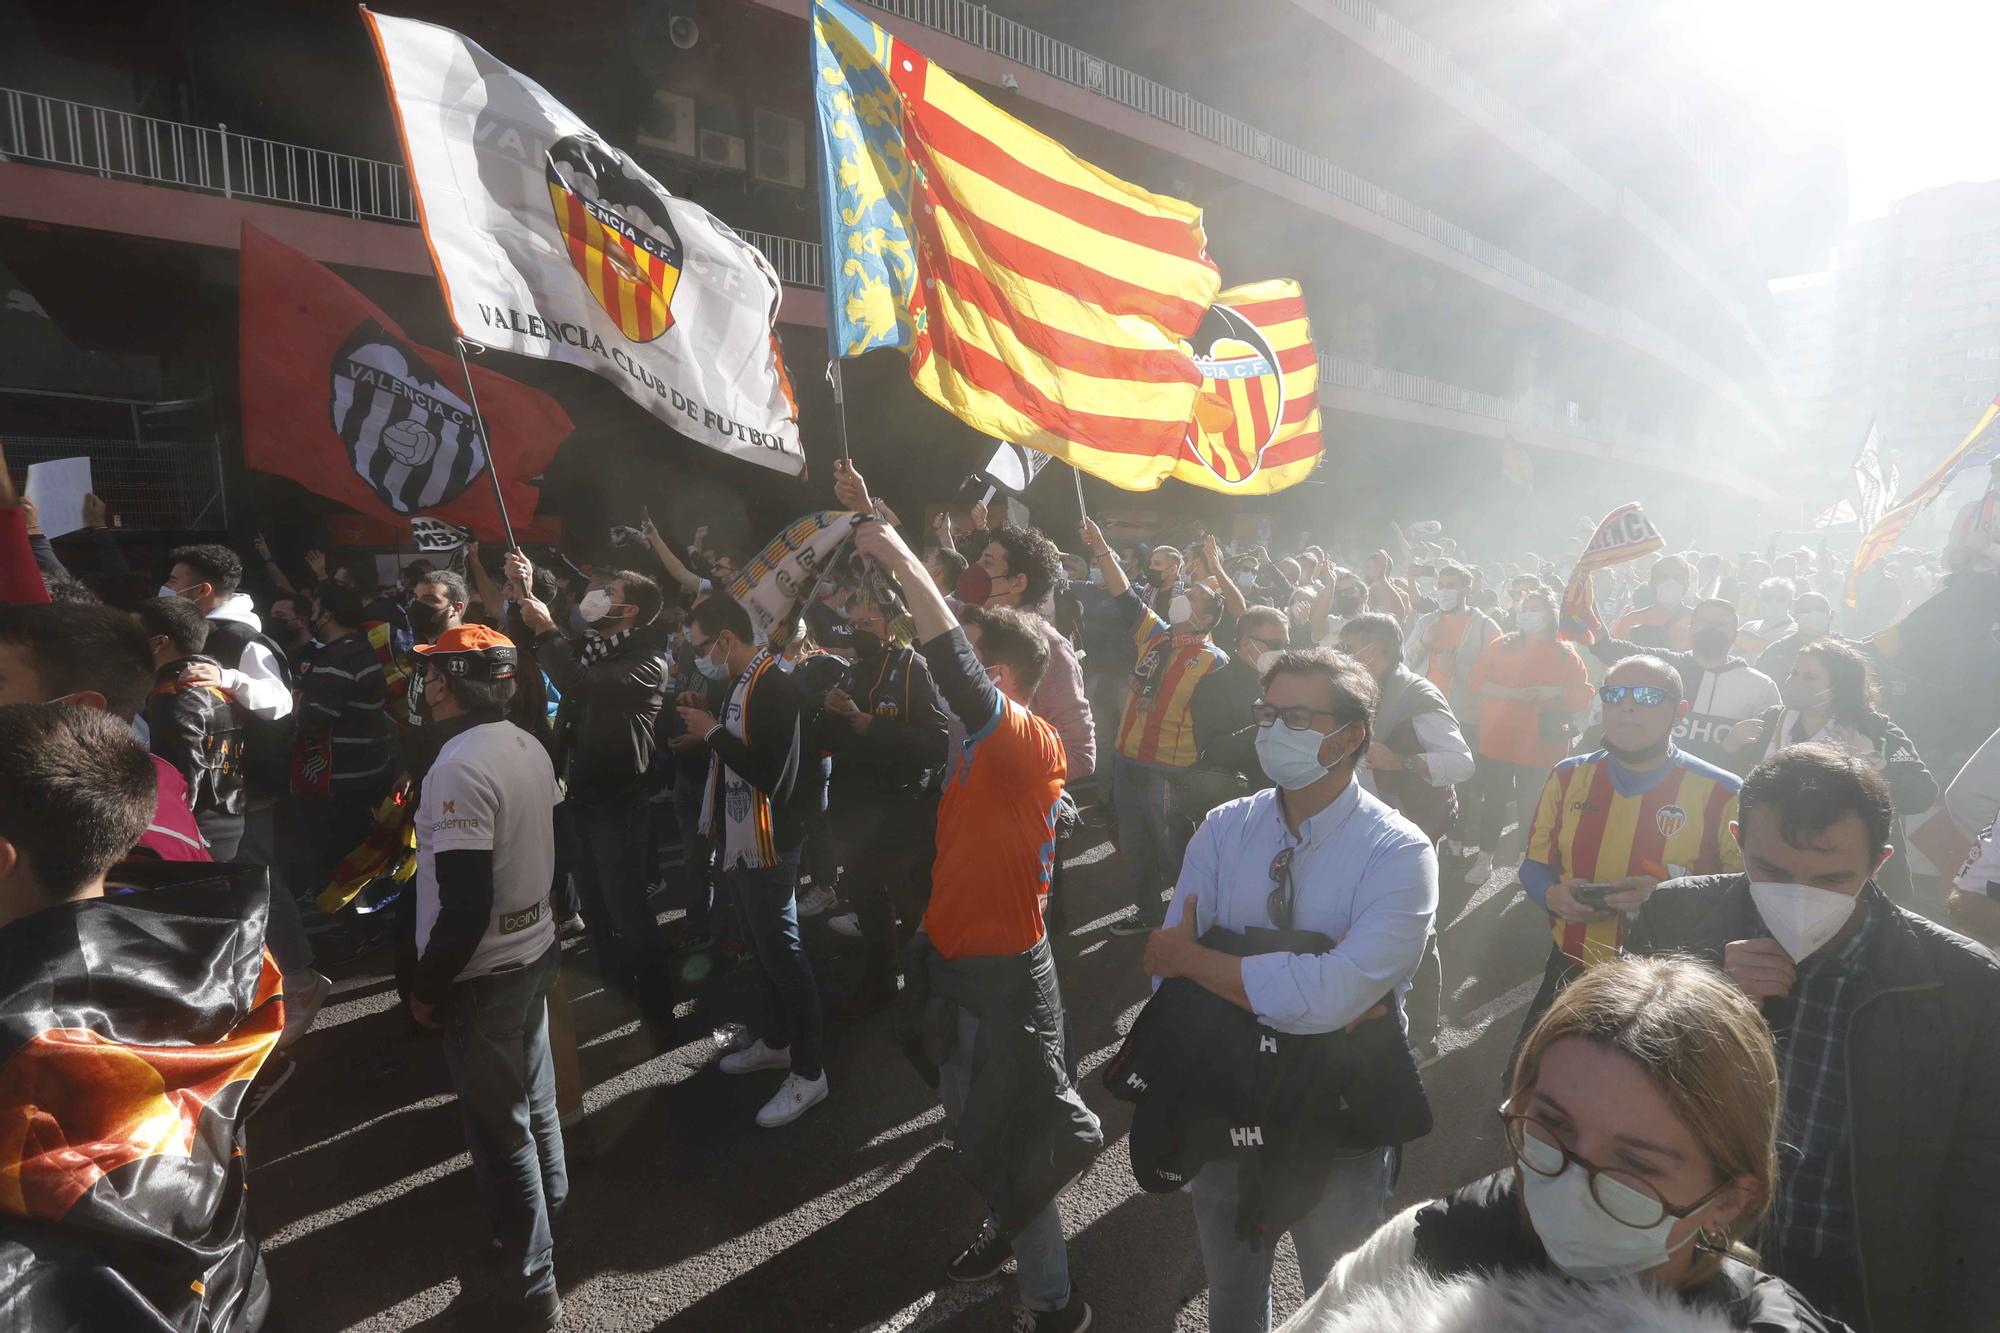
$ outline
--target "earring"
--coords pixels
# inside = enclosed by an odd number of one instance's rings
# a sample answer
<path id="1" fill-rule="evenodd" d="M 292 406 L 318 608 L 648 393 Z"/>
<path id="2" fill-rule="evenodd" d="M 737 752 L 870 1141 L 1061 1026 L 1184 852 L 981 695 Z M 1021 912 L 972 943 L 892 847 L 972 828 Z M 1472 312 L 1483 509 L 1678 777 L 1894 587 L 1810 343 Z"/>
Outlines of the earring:
<path id="1" fill-rule="evenodd" d="M 1726 1231 L 1714 1231 L 1705 1227 L 1697 1231 L 1693 1246 L 1697 1252 L 1715 1255 L 1728 1255 L 1733 1243 Z"/>

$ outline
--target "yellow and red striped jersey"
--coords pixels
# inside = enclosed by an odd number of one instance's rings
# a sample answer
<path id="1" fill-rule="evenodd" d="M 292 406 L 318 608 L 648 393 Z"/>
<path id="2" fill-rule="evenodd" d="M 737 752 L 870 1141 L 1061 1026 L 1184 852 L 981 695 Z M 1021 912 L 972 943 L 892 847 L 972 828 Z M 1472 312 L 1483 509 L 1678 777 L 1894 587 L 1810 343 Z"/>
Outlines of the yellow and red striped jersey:
<path id="1" fill-rule="evenodd" d="M 1739 777 L 1680 750 L 1673 751 L 1668 772 L 1645 791 L 1629 795 L 1619 792 L 1606 751 L 1562 760 L 1546 780 L 1530 834 L 1527 858 L 1555 867 L 1557 878 L 1604 884 L 1632 875 L 1649 875 L 1662 879 L 1742 870 L 1742 854 L 1728 826 L 1736 818 Z M 1553 939 L 1564 954 L 1587 966 L 1616 955 L 1623 942 L 1624 915 L 1585 925 L 1550 916 Z"/>
<path id="2" fill-rule="evenodd" d="M 1175 634 L 1165 620 L 1146 607 L 1135 628 L 1134 637 L 1138 655 L 1131 690 L 1120 721 L 1117 738 L 1117 753 L 1134 762 L 1164 767 L 1190 768 L 1198 756 L 1191 706 L 1196 686 L 1205 675 L 1228 662 L 1227 656 L 1204 634 L 1189 633 Z"/>

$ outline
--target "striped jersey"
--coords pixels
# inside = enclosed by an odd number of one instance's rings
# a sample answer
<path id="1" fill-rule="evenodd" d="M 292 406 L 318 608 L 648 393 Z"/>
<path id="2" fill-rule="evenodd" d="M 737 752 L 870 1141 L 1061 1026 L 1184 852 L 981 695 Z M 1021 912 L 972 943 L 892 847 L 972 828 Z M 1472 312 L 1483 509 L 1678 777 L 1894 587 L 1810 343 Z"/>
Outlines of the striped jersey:
<path id="1" fill-rule="evenodd" d="M 1203 677 L 1227 663 L 1229 657 L 1204 634 L 1174 633 L 1168 623 L 1130 592 L 1121 603 L 1140 607 L 1134 634 L 1137 657 L 1130 693 L 1121 716 L 1117 740 L 1117 753 L 1130 761 L 1159 767 L 1188 768 L 1198 757 L 1191 703 L 1195 689 Z"/>
<path id="2" fill-rule="evenodd" d="M 1736 819 L 1739 777 L 1675 748 L 1664 773 L 1646 789 L 1626 795 L 1614 781 L 1612 762 L 1605 751 L 1569 758 L 1556 765 L 1544 785 L 1530 834 L 1527 857 L 1555 867 L 1558 879 L 1607 884 L 1631 875 L 1651 875 L 1658 879 L 1741 871 L 1741 852 L 1727 825 Z M 1623 941 L 1625 916 L 1587 924 L 1570 923 L 1550 914 L 1553 939 L 1565 955 L 1586 966 L 1615 956 Z"/>

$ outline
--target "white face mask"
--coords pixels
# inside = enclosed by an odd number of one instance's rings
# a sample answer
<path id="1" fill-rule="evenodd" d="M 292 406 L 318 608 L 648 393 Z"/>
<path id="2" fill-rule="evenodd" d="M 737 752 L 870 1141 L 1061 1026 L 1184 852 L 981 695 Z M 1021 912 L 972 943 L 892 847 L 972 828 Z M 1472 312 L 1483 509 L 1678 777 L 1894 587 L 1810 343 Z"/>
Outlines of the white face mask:
<path id="1" fill-rule="evenodd" d="M 1653 1226 L 1641 1229 L 1625 1224 L 1605 1210 L 1592 1193 L 1586 1171 L 1574 1162 L 1565 1163 L 1558 1149 L 1529 1135 L 1522 1150 L 1536 1168 L 1561 1172 L 1552 1178 L 1524 1165 L 1520 1170 L 1522 1196 L 1535 1231 L 1555 1265 L 1571 1278 L 1588 1283 L 1639 1274 L 1663 1265 L 1698 1233 L 1692 1229 L 1678 1245 L 1668 1240 L 1678 1220 L 1669 1214 Z M 1599 1191 L 1632 1195 L 1635 1209 L 1648 1208 L 1642 1197 L 1611 1179 L 1599 1176 Z"/>
<path id="2" fill-rule="evenodd" d="M 1545 631 L 1548 625 L 1548 613 L 1540 610 L 1524 610 L 1518 613 L 1517 621 L 1519 629 L 1525 634 L 1537 635 Z"/>
<path id="3" fill-rule="evenodd" d="M 1268 672 L 1281 655 L 1281 650 L 1275 649 L 1269 649 L 1259 653 L 1253 665 L 1260 676 Z"/>
<path id="4" fill-rule="evenodd" d="M 592 626 L 609 615 L 612 609 L 611 596 L 607 590 L 598 589 L 587 592 L 578 602 L 578 611 L 587 625 Z"/>
<path id="5" fill-rule="evenodd" d="M 1654 591 L 1656 604 L 1666 607 L 1676 607 L 1682 604 L 1685 596 L 1685 586 L 1680 581 L 1666 580 L 1657 585 Z"/>
<path id="6" fill-rule="evenodd" d="M 1859 902 L 1858 896 L 1806 885 L 1786 883 L 1750 883 L 1750 892 L 1766 927 L 1795 962 L 1802 962 L 1832 940 L 1850 920 Z"/>
<path id="7" fill-rule="evenodd" d="M 1193 617 L 1191 600 L 1184 594 L 1177 594 L 1170 600 L 1169 611 L 1169 620 L 1174 626 L 1186 625 Z"/>
<path id="8" fill-rule="evenodd" d="M 1297 790 L 1311 785 L 1330 772 L 1329 766 L 1321 763 L 1318 757 L 1324 743 L 1333 733 L 1322 733 L 1314 730 L 1294 731 L 1280 720 L 1267 727 L 1258 728 L 1255 744 L 1260 765 L 1273 782 L 1285 790 Z"/>
<path id="9" fill-rule="evenodd" d="M 161 598 L 176 598 L 181 595 L 179 591 L 171 586 L 163 583 L 158 589 L 156 595 Z"/>
<path id="10" fill-rule="evenodd" d="M 1439 588 L 1434 594 L 1434 598 L 1442 611 L 1453 612 L 1459 609 L 1461 598 L 1460 590 Z"/>
<path id="11" fill-rule="evenodd" d="M 1798 612 L 1795 622 L 1800 633 L 1809 636 L 1825 635 L 1830 627 L 1831 615 L 1828 611 L 1808 611 Z"/>

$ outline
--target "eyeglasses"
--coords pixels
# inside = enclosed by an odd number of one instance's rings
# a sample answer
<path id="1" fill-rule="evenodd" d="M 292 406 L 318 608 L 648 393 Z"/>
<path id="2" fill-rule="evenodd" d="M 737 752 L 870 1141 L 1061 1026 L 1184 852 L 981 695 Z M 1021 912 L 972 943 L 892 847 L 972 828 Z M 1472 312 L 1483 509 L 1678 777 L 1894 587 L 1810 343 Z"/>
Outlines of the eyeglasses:
<path id="1" fill-rule="evenodd" d="M 1291 872 L 1296 847 L 1287 847 L 1280 850 L 1270 864 L 1269 873 L 1274 886 L 1267 897 L 1267 912 L 1274 925 L 1279 929 L 1288 930 L 1292 926 L 1295 892 L 1295 885 Z"/>
<path id="2" fill-rule="evenodd" d="M 1283 643 L 1256 637 L 1250 637 L 1247 641 L 1266 651 L 1274 651 L 1285 647 Z"/>
<path id="3" fill-rule="evenodd" d="M 1251 714 L 1254 724 L 1260 727 L 1269 727 L 1282 718 L 1287 729 L 1298 731 L 1313 730 L 1312 720 L 1317 717 L 1325 717 L 1338 721 L 1338 715 L 1329 711 L 1313 709 L 1307 706 L 1296 706 L 1283 709 L 1258 701 L 1251 706 Z"/>
<path id="4" fill-rule="evenodd" d="M 691 633 L 688 636 L 688 643 L 691 650 L 697 656 L 706 655 L 715 641 L 713 638 L 703 643 L 696 643 Z"/>
<path id="5" fill-rule="evenodd" d="M 1599 697 L 1606 705 L 1614 705 L 1624 702 L 1628 695 L 1634 703 L 1642 707 L 1656 707 L 1666 702 L 1670 694 L 1664 687 L 1649 685 L 1638 685 L 1604 684 L 1598 690 Z"/>
<path id="6" fill-rule="evenodd" d="M 1632 1174 L 1597 1167 L 1571 1152 L 1551 1127 L 1527 1115 L 1509 1114 L 1503 1106 L 1499 1111 L 1512 1154 L 1523 1168 L 1547 1179 L 1558 1178 L 1572 1163 L 1585 1172 L 1590 1192 L 1603 1211 L 1619 1223 L 1637 1229 L 1651 1229 L 1669 1218 L 1684 1219 L 1699 1211 L 1730 1186 L 1727 1180 L 1688 1206 L 1677 1208 L 1667 1203 L 1650 1184 Z"/>

